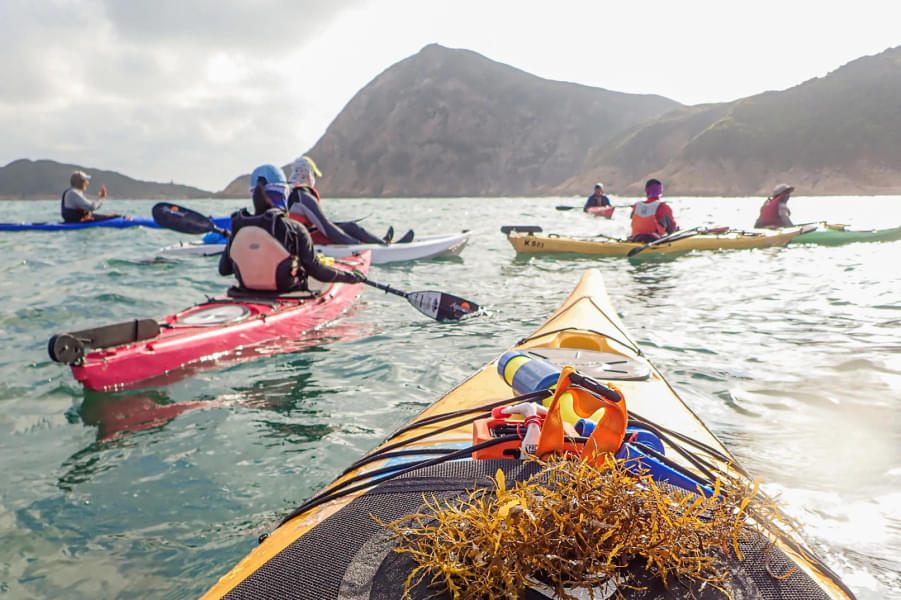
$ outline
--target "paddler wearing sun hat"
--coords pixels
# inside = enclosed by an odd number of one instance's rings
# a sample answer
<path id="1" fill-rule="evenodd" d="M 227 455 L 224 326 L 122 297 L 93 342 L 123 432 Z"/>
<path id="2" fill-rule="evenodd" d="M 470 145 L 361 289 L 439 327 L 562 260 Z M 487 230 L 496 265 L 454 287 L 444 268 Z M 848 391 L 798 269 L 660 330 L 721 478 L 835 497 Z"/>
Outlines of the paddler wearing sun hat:
<path id="1" fill-rule="evenodd" d="M 101 214 L 93 212 L 101 206 L 106 195 L 106 187 L 102 186 L 96 200 L 87 198 L 85 192 L 91 179 L 90 175 L 80 170 L 75 170 L 70 177 L 70 187 L 63 192 L 60 203 L 61 217 L 65 223 L 77 223 L 85 221 L 99 221 L 118 217 L 118 214 Z"/>
<path id="2" fill-rule="evenodd" d="M 354 222 L 334 223 L 327 218 L 321 208 L 321 199 L 318 191 L 315 187 L 316 178 L 323 175 L 311 157 L 304 155 L 295 160 L 290 166 L 288 180 L 293 187 L 288 198 L 288 210 L 291 218 L 303 224 L 310 230 L 315 243 L 324 244 L 340 244 L 355 245 L 363 243 L 368 244 L 389 244 L 393 237 L 393 227 L 389 227 L 388 231 L 383 238 L 379 238 Z M 397 243 L 409 242 L 413 240 L 414 232 L 410 229 Z"/>
<path id="3" fill-rule="evenodd" d="M 756 228 L 769 228 L 774 229 L 784 227 L 789 227 L 793 225 L 790 216 L 791 212 L 787 206 L 787 203 L 794 188 L 788 184 L 782 183 L 776 186 L 773 191 L 761 207 L 759 216 L 754 226 Z"/>

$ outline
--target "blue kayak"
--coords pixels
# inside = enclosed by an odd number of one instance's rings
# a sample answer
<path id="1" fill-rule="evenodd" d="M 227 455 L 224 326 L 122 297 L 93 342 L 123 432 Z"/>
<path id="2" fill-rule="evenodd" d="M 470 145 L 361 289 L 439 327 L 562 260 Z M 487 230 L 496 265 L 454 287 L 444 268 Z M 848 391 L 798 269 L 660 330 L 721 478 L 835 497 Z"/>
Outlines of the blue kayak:
<path id="1" fill-rule="evenodd" d="M 0 223 L 0 231 L 61 231 L 100 227 L 113 228 L 124 228 L 140 226 L 155 228 L 161 228 L 152 218 L 134 217 L 127 216 L 97 221 L 87 221 L 75 223 L 52 222 L 34 223 Z M 213 218 L 213 223 L 222 228 L 230 228 L 230 216 Z"/>

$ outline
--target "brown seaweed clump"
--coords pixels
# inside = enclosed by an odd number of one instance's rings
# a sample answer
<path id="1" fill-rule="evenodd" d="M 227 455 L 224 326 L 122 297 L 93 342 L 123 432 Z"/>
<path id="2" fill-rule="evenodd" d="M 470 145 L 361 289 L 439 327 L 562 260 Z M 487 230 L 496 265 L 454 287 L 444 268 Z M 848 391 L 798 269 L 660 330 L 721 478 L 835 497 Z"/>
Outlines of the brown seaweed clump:
<path id="1" fill-rule="evenodd" d="M 426 510 L 387 525 L 400 540 L 396 551 L 408 554 L 416 565 L 404 584 L 407 594 L 421 584 L 448 591 L 456 598 L 522 598 L 527 586 L 548 586 L 561 598 L 574 598 L 566 591 L 575 588 L 597 589 L 598 598 L 609 597 L 611 591 L 640 586 L 629 580 L 627 565 L 638 565 L 667 584 L 673 578 L 718 587 L 727 598 L 730 594 L 719 585 L 729 574 L 722 557 L 734 552 L 740 560 L 739 543 L 750 510 L 758 516 L 780 514 L 751 500 L 758 491 L 741 482 L 716 482 L 713 496 L 708 498 L 657 485 L 649 475 L 636 475 L 626 470 L 621 461 L 609 458 L 598 467 L 580 460 L 558 459 L 543 463 L 542 471 L 508 489 L 502 470 L 496 472 L 496 490 L 476 490 L 466 497 L 444 502 L 426 499 Z"/>

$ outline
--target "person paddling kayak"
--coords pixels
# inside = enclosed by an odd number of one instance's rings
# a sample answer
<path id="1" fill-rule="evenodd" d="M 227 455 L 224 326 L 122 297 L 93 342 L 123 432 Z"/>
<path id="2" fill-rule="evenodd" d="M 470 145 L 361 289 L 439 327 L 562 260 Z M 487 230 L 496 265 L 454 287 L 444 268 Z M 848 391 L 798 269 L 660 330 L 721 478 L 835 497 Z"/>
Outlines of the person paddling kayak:
<path id="1" fill-rule="evenodd" d="M 379 244 L 389 244 L 393 237 L 393 227 L 389 227 L 388 231 L 383 238 L 375 236 L 356 223 L 348 222 L 335 224 L 322 213 L 320 195 L 315 186 L 316 177 L 323 175 L 310 157 L 302 155 L 291 164 L 289 180 L 293 187 L 288 198 L 288 208 L 290 216 L 310 229 L 314 242 L 320 244 L 337 244 L 354 245 L 362 243 Z M 410 230 L 396 243 L 408 243 L 414 240 L 414 230 Z"/>
<path id="2" fill-rule="evenodd" d="M 645 243 L 651 242 L 663 236 L 675 232 L 678 228 L 671 209 L 668 204 L 660 200 L 663 190 L 663 184 L 658 179 L 649 179 L 645 185 L 646 200 L 636 203 L 633 207 L 631 219 L 632 231 L 629 241 Z"/>
<path id="3" fill-rule="evenodd" d="M 62 219 L 66 223 L 78 223 L 86 221 L 98 221 L 110 219 L 122 216 L 117 214 L 100 214 L 95 212 L 102 204 L 107 194 L 105 186 L 102 186 L 96 200 L 88 199 L 84 194 L 92 177 L 81 170 L 75 170 L 70 177 L 70 187 L 62 193 L 60 206 Z"/>
<path id="4" fill-rule="evenodd" d="M 604 187 L 602 183 L 595 183 L 593 194 L 588 197 L 583 209 L 585 211 L 592 207 L 602 207 L 611 206 L 611 203 L 609 199 L 604 193 Z"/>
<path id="5" fill-rule="evenodd" d="M 795 187 L 783 183 L 776 186 L 773 191 L 761 207 L 759 216 L 754 226 L 756 228 L 765 228 L 774 229 L 793 226 L 790 216 L 791 212 L 787 206 L 788 201 Z"/>
<path id="6" fill-rule="evenodd" d="M 366 278 L 357 272 L 339 270 L 320 263 L 313 246 L 313 242 L 305 227 L 288 217 L 286 210 L 288 188 L 282 168 L 268 163 L 255 169 L 251 175 L 254 215 L 242 208 L 231 216 L 231 235 L 219 263 L 219 274 L 225 276 L 234 274 L 243 288 L 255 290 L 286 292 L 308 289 L 307 280 L 310 276 L 322 282 L 362 283 Z"/>

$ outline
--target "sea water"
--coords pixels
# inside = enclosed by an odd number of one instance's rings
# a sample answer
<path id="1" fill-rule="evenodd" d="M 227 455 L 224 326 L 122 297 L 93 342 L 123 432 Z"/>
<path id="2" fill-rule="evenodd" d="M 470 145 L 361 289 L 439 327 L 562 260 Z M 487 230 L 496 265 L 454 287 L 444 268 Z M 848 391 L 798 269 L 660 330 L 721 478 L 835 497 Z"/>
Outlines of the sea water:
<path id="1" fill-rule="evenodd" d="M 503 225 L 538 225 L 552 233 L 621 236 L 628 230 L 628 198 L 612 198 L 618 207 L 612 220 L 554 208 L 559 205 L 581 206 L 582 198 L 325 200 L 325 208 L 336 220 L 362 218 L 361 224 L 380 236 L 392 224 L 398 236 L 411 227 L 421 236 L 470 229 L 473 237 L 460 257 L 372 267 L 371 278 L 407 291 L 441 289 L 484 305 L 484 316 L 456 324 L 431 321 L 398 297 L 367 288 L 349 314 L 298 343 L 295 352 L 211 366 L 183 379 L 141 391 L 102 393 L 84 391 L 67 368 L 48 359 L 47 342 L 52 334 L 135 318 L 160 317 L 222 292 L 230 281 L 217 275 L 215 258 L 158 261 L 156 251 L 187 237 L 168 230 L 143 229 L 0 233 L 0 345 L 0 598 L 195 598 L 209 588 L 290 511 L 425 407 L 536 328 L 570 292 L 586 268 L 601 269 L 614 305 L 635 339 L 676 390 L 767 490 L 780 496 L 787 512 L 803 523 L 806 540 L 863 600 L 901 597 L 901 242 L 690 253 L 674 259 L 631 263 L 623 258 L 517 257 L 498 229 Z M 901 197 L 795 197 L 790 203 L 795 223 L 822 220 L 864 228 L 901 226 Z M 670 198 L 679 226 L 714 225 L 753 226 L 761 198 Z M 55 202 L 3 202 L 4 221 L 57 220 Z M 224 215 L 244 204 L 238 201 L 184 201 L 207 214 Z M 153 202 L 109 200 L 105 208 L 147 217 Z"/>

